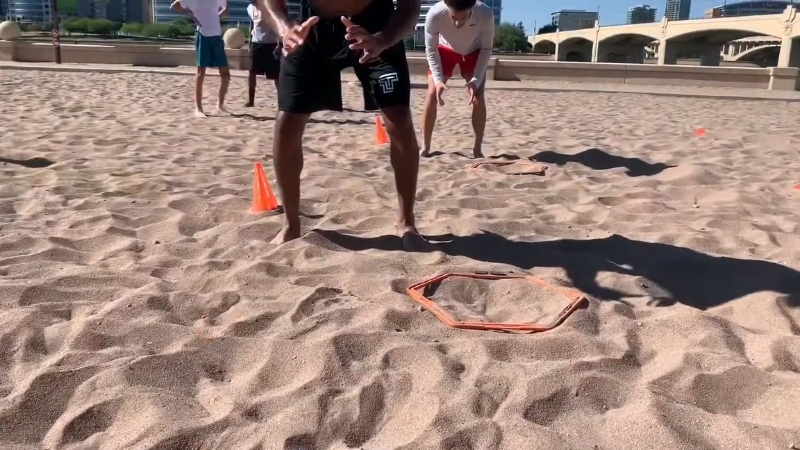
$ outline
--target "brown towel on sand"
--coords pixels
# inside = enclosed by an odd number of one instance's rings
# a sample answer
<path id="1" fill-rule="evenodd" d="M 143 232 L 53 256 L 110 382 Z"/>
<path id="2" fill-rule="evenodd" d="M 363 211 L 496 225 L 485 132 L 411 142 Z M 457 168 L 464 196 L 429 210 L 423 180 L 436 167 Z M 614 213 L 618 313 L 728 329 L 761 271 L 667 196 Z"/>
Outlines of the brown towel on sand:
<path id="1" fill-rule="evenodd" d="M 508 175 L 538 175 L 543 176 L 548 168 L 548 166 L 543 164 L 527 161 L 481 161 L 470 166 L 471 169 L 480 169 Z"/>

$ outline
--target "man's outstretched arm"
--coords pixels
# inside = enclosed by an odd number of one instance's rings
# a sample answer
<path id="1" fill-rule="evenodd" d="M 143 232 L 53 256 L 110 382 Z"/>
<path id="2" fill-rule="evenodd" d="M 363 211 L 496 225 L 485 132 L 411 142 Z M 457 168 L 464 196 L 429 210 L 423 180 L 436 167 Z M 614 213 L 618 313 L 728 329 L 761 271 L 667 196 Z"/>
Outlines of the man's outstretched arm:
<path id="1" fill-rule="evenodd" d="M 388 23 L 380 33 L 390 46 L 410 35 L 413 31 L 420 13 L 421 5 L 420 0 L 397 0 L 397 7 L 394 13 L 391 17 Z"/>
<path id="2" fill-rule="evenodd" d="M 257 0 L 257 7 L 260 12 L 262 17 L 266 20 L 269 27 L 282 39 L 291 26 L 288 20 L 288 12 L 286 0 Z"/>

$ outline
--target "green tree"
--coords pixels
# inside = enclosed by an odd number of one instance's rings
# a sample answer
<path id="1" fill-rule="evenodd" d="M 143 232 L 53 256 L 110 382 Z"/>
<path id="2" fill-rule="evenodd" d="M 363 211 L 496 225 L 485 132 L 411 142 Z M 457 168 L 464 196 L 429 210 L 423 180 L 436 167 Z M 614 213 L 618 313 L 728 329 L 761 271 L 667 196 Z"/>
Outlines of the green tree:
<path id="1" fill-rule="evenodd" d="M 518 51 L 527 51 L 527 39 L 524 30 L 518 26 L 511 23 L 505 22 L 499 25 L 495 32 L 494 45 L 498 50 L 515 52 Z"/>
<path id="2" fill-rule="evenodd" d="M 134 36 L 142 35 L 143 24 L 139 23 L 131 22 L 133 23 L 126 23 L 121 26 L 120 32 Z"/>
<path id="3" fill-rule="evenodd" d="M 162 24 L 148 24 L 143 26 L 141 31 L 141 35 L 147 37 L 169 37 L 172 35 L 172 31 L 170 25 Z"/>
<path id="4" fill-rule="evenodd" d="M 112 21 L 104 19 L 87 19 L 87 32 L 91 34 L 104 35 L 108 35 L 113 34 L 115 29 L 115 25 Z"/>
<path id="5" fill-rule="evenodd" d="M 66 31 L 72 33 L 81 33 L 85 34 L 88 33 L 88 19 L 76 19 L 63 22 L 60 27 Z"/>
<path id="6" fill-rule="evenodd" d="M 541 27 L 537 30 L 536 34 L 542 34 L 553 33 L 557 31 L 557 26 L 552 24 L 548 24 Z"/>

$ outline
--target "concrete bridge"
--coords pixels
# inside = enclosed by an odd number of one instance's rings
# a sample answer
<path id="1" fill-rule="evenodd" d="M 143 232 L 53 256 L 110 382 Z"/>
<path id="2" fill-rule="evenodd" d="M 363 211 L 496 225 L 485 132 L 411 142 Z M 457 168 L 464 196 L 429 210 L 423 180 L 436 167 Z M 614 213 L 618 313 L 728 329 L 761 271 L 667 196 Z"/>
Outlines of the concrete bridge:
<path id="1" fill-rule="evenodd" d="M 757 36 L 769 37 L 780 46 L 777 67 L 800 67 L 800 17 L 793 6 L 789 6 L 782 14 L 673 21 L 664 18 L 661 22 L 645 24 L 624 25 L 600 27 L 596 21 L 594 28 L 534 35 L 528 38 L 534 53 L 554 53 L 556 61 L 577 61 L 643 63 L 646 55 L 645 47 L 649 46 L 660 65 L 676 64 L 678 57 L 699 57 L 703 66 L 718 66 L 723 57 L 725 45 L 739 39 Z"/>

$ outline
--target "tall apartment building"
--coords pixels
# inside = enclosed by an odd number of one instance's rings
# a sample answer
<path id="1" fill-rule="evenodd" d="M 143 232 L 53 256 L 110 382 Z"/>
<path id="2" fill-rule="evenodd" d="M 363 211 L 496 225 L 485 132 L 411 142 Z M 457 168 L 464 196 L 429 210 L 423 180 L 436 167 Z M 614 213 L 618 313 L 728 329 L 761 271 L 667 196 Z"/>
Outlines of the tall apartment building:
<path id="1" fill-rule="evenodd" d="M 656 9 L 652 8 L 648 5 L 639 5 L 628 8 L 626 24 L 632 24 L 651 23 L 655 22 L 656 13 Z"/>
<path id="2" fill-rule="evenodd" d="M 246 8 L 250 4 L 250 0 L 227 0 L 229 9 L 228 17 L 224 20 L 227 24 L 248 26 L 251 21 Z M 170 6 L 174 0 L 144 0 L 152 2 L 151 12 L 153 23 L 169 23 L 184 16 L 171 10 Z M 300 13 L 300 0 L 288 0 L 287 2 L 289 17 L 299 17 Z"/>
<path id="3" fill-rule="evenodd" d="M 53 18 L 52 13 L 51 0 L 6 0 L 6 19 L 21 23 L 42 23 L 40 24 L 52 23 Z"/>
<path id="4" fill-rule="evenodd" d="M 557 27 L 561 31 L 568 31 L 595 27 L 595 23 L 598 19 L 598 13 L 594 11 L 576 10 L 561 10 L 551 14 L 551 24 Z"/>
<path id="5" fill-rule="evenodd" d="M 7 20 L 8 3 L 7 0 L 0 0 L 0 21 L 4 21 Z"/>
<path id="6" fill-rule="evenodd" d="M 665 10 L 665 17 L 671 20 L 688 20 L 689 18 L 691 6 L 691 0 L 667 0 Z"/>
<path id="7" fill-rule="evenodd" d="M 789 6 L 796 5 L 791 1 L 763 0 L 757 0 L 755 1 L 745 1 L 734 3 L 727 3 L 724 5 L 715 7 L 705 11 L 705 18 L 734 17 L 758 15 L 780 14 Z"/>

